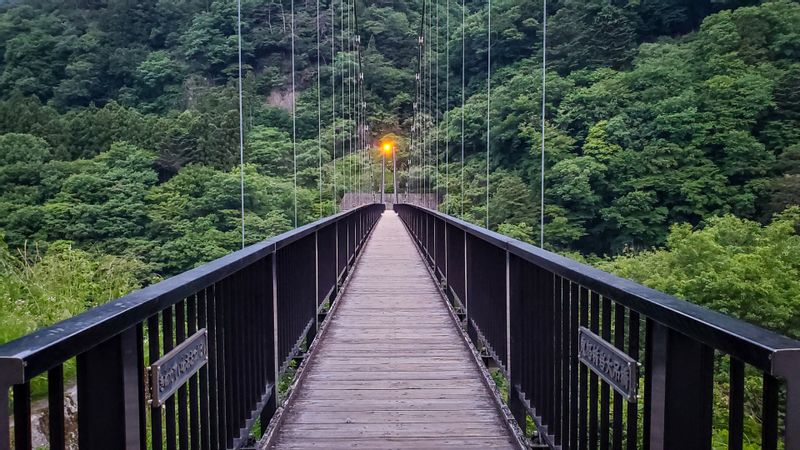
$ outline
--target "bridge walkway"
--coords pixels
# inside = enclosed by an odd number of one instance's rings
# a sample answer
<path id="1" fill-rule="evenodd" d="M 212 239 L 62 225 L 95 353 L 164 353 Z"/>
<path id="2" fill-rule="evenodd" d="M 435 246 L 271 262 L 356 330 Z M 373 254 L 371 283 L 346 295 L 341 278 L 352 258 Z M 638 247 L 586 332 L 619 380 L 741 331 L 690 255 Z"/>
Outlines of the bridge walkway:
<path id="1" fill-rule="evenodd" d="M 282 449 L 325 448 L 517 448 L 516 441 L 478 364 L 428 271 L 410 236 L 395 213 L 387 210 L 378 223 L 316 346 L 311 353 L 307 364 L 270 441 L 269 448 Z"/>

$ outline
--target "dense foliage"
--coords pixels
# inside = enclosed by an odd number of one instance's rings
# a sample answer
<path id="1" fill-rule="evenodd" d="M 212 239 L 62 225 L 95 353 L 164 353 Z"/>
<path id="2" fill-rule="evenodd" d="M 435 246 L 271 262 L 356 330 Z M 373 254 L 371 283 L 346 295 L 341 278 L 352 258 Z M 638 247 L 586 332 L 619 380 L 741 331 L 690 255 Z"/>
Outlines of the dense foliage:
<path id="1" fill-rule="evenodd" d="M 119 296 L 139 287 L 147 272 L 144 264 L 134 259 L 111 256 L 100 256 L 75 249 L 65 243 L 56 243 L 43 255 L 36 249 L 27 249 L 20 255 L 13 254 L 4 243 L 0 240 L 0 311 L 0 342 L 4 342 L 67 318 Z"/>
<path id="2" fill-rule="evenodd" d="M 234 1 L 29 0 L 0 6 L 0 224 L 12 250 L 36 243 L 46 256 L 51 242 L 69 241 L 74 249 L 144 261 L 149 275 L 171 275 L 228 252 L 240 246 L 236 29 Z M 564 252 L 609 255 L 674 245 L 676 231 L 732 219 L 765 223 L 800 199 L 800 7 L 791 0 L 661 1 L 560 0 L 550 4 L 546 153 L 546 246 Z M 526 241 L 539 235 L 540 1 L 506 0 L 494 3 L 489 181 L 486 176 L 486 4 L 467 1 L 463 28 L 459 3 L 438 1 L 427 18 L 438 23 L 427 36 L 434 73 L 429 90 L 438 94 L 439 111 L 427 110 L 427 149 L 438 149 L 438 163 L 411 150 L 407 138 L 398 138 L 399 190 L 426 188 L 440 193 L 442 209 L 480 224 L 486 219 L 485 186 L 489 182 L 489 226 Z M 243 1 L 246 223 L 248 243 L 294 227 L 294 165 L 297 160 L 297 224 L 331 213 L 345 192 L 378 187 L 378 158 L 351 157 L 349 110 L 341 89 L 352 81 L 358 55 L 341 46 L 341 30 L 355 25 L 345 20 L 341 3 L 323 3 L 319 23 L 313 2 L 295 4 L 297 117 L 291 120 L 290 18 L 285 4 L 262 0 Z M 422 2 L 356 2 L 371 137 L 411 135 Z M 732 308 L 732 313 L 788 332 L 795 327 L 782 316 L 757 318 Z M 715 308 L 712 298 L 722 292 L 679 292 Z M 642 280 L 674 293 L 672 281 Z M 738 298 L 752 299 L 752 290 L 736 290 Z M 462 49 L 465 91 L 461 91 Z M 321 61 L 317 91 L 317 50 Z M 695 274 L 680 273 L 689 284 Z"/>
<path id="3" fill-rule="evenodd" d="M 800 237 L 796 232 L 800 225 L 800 208 L 793 207 L 777 217 L 766 226 L 730 215 L 711 219 L 702 230 L 693 231 L 686 223 L 672 226 L 665 248 L 626 255 L 597 263 L 600 268 L 716 310 L 773 328 L 784 334 L 800 337 Z"/>

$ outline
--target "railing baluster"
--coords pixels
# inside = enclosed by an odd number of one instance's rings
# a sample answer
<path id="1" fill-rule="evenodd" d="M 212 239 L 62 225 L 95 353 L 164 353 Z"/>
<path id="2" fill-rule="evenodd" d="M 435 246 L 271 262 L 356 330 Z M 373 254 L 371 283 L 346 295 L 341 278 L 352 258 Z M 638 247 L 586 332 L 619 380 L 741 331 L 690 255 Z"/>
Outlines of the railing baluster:
<path id="1" fill-rule="evenodd" d="M 163 407 L 165 411 L 165 438 L 167 450 L 176 450 L 176 437 L 175 396 L 168 398 Z M 162 315 L 163 337 L 163 346 L 165 354 L 174 348 L 174 333 L 173 308 L 170 306 L 163 311 Z"/>
<path id="2" fill-rule="evenodd" d="M 78 432 L 80 449 L 97 450 L 117 448 L 140 448 L 140 437 L 139 388 L 142 384 L 141 375 L 139 371 L 137 333 L 136 327 L 133 327 L 77 356 L 77 378 L 79 415 L 78 420 Z"/>
<path id="3" fill-rule="evenodd" d="M 145 352 L 144 322 L 140 322 L 135 327 L 135 339 L 137 371 L 135 379 L 137 383 L 136 388 L 138 404 L 138 418 L 137 425 L 139 429 L 139 446 L 140 450 L 146 450 L 147 446 L 147 425 L 146 382 L 145 377 L 146 372 L 144 350 Z"/>
<path id="4" fill-rule="evenodd" d="M 770 375 L 764 373 L 763 377 L 762 396 L 762 450 L 776 450 L 778 439 L 778 403 L 779 397 L 778 393 L 779 387 L 778 380 Z"/>
<path id="5" fill-rule="evenodd" d="M 600 390 L 600 450 L 608 450 L 610 447 L 610 417 L 611 413 L 610 404 L 610 389 L 608 383 L 602 383 Z M 612 322 L 612 302 L 607 297 L 602 298 L 601 336 L 607 342 L 611 342 Z"/>
<path id="6" fill-rule="evenodd" d="M 643 388 L 644 394 L 643 403 L 644 401 L 643 422 L 643 444 L 642 446 L 643 450 L 649 450 L 651 437 L 650 435 L 651 425 L 652 398 L 653 394 L 652 389 L 652 365 L 654 342 L 653 343 L 654 323 L 651 318 L 646 318 L 645 321 L 644 371 L 644 378 L 645 382 Z"/>
<path id="7" fill-rule="evenodd" d="M 546 432 L 552 435 L 552 426 L 554 414 L 553 396 L 554 392 L 554 372 L 555 364 L 553 343 L 554 339 L 553 302 L 553 275 L 548 271 L 540 269 L 542 286 L 542 299 L 544 315 L 542 322 L 542 328 L 543 332 L 542 341 L 544 348 L 544 360 L 545 364 L 543 368 L 544 382 L 544 388 L 542 392 L 542 402 L 544 406 L 542 416 L 542 422 L 546 427 Z"/>
<path id="8" fill-rule="evenodd" d="M 48 371 L 47 379 L 48 383 L 48 398 L 49 446 L 50 450 L 63 450 L 65 447 L 65 424 L 64 397 L 65 393 L 64 388 L 64 377 L 63 364 L 59 365 Z"/>
<path id="9" fill-rule="evenodd" d="M 627 428 L 626 432 L 627 444 L 627 450 L 636 450 L 638 447 L 638 414 L 639 416 L 638 406 L 639 398 L 634 402 L 627 402 Z M 640 360 L 639 340 L 640 340 L 640 315 L 634 311 L 629 310 L 628 343 L 628 355 L 636 361 Z"/>
<path id="10" fill-rule="evenodd" d="M 553 416 L 550 417 L 551 429 L 551 434 L 555 436 L 555 441 L 556 445 L 561 445 L 563 430 L 561 426 L 561 418 L 564 413 L 562 406 L 563 386 L 563 380 L 562 371 L 564 354 L 563 351 L 563 319 L 561 303 L 562 278 L 553 275 L 554 279 L 552 300 L 553 322 L 554 329 L 552 334 L 554 342 L 553 351 L 554 359 L 552 367 L 555 384 L 552 395 L 554 405 Z"/>
<path id="11" fill-rule="evenodd" d="M 148 336 L 148 344 L 149 360 L 151 364 L 160 358 L 160 349 L 159 315 L 158 313 L 148 318 L 147 322 Z M 154 404 L 150 404 L 150 409 L 151 435 L 152 449 L 163 449 L 163 439 L 162 435 L 163 431 L 162 413 L 162 409 Z"/>
<path id="12" fill-rule="evenodd" d="M 561 444 L 565 447 L 569 446 L 570 430 L 570 406 L 571 354 L 572 350 L 571 343 L 571 332 L 572 334 L 570 315 L 570 282 L 565 278 L 561 278 L 561 292 L 560 305 L 562 312 L 562 353 L 561 376 L 563 380 L 561 402 L 562 400 L 561 429 Z"/>
<path id="13" fill-rule="evenodd" d="M 523 363 L 527 357 L 526 348 L 526 339 L 520 337 L 524 331 L 523 327 L 527 318 L 522 291 L 521 281 L 525 279 L 521 277 L 522 268 L 518 259 L 510 256 L 509 280 L 515 280 L 508 285 L 509 328 L 511 344 L 511 356 L 512 366 L 510 372 L 508 394 L 509 392 L 509 407 L 512 414 L 520 426 L 524 430 L 526 412 L 518 391 L 525 389 L 523 378 L 525 371 Z"/>
<path id="14" fill-rule="evenodd" d="M 729 373 L 730 377 L 729 396 L 728 441 L 728 450 L 742 450 L 743 446 L 744 410 L 744 397 L 745 367 L 744 363 L 734 357 L 730 357 L 730 366 Z"/>
<path id="15" fill-rule="evenodd" d="M 618 392 L 614 390 L 613 399 L 613 448 L 620 449 L 623 447 L 623 401 L 622 395 Z M 625 308 L 617 303 L 614 308 L 614 345 L 620 350 L 624 351 L 625 331 Z"/>
<path id="16" fill-rule="evenodd" d="M 224 446 L 225 438 L 224 391 L 223 364 L 220 325 L 219 319 L 221 315 L 219 309 L 219 284 L 217 283 L 206 290 L 209 349 L 209 360 L 208 367 L 209 389 L 208 393 L 210 424 L 209 430 L 210 448 L 216 449 Z"/>
<path id="17" fill-rule="evenodd" d="M 579 446 L 580 450 L 588 450 L 588 402 L 589 398 L 588 393 L 588 369 L 585 365 L 581 364 L 580 369 L 580 387 L 579 396 L 581 405 L 580 410 L 580 441 Z M 589 316 L 589 292 L 585 287 L 580 287 L 579 295 L 580 299 L 580 325 L 586 327 L 590 324 L 588 322 Z"/>
<path id="18" fill-rule="evenodd" d="M 14 441 L 16 450 L 30 450 L 32 446 L 31 408 L 30 401 L 30 382 L 14 385 L 13 389 L 14 401 Z"/>
<path id="19" fill-rule="evenodd" d="M 190 448 L 193 450 L 199 450 L 199 433 L 200 429 L 199 418 L 198 378 L 198 376 L 196 372 L 190 379 L 188 384 L 189 406 L 189 421 L 188 419 L 189 428 Z M 188 336 L 194 335 L 197 330 L 197 294 L 187 298 L 187 332 Z"/>
<path id="20" fill-rule="evenodd" d="M 570 449 L 578 449 L 580 440 L 579 425 L 579 403 L 578 399 L 580 394 L 579 387 L 579 381 L 581 369 L 578 359 L 578 338 L 579 316 L 579 286 L 575 283 L 570 283 L 571 331 L 571 357 L 570 390 L 571 394 L 570 399 Z"/>
<path id="21" fill-rule="evenodd" d="M 209 362 L 199 370 L 199 400 L 199 431 L 198 435 L 199 443 L 199 448 L 203 450 L 209 450 L 213 444 L 210 443 L 211 422 L 213 419 L 210 415 L 211 408 L 210 391 L 209 386 L 212 385 L 209 378 L 209 373 L 211 366 L 210 360 L 212 355 L 211 342 L 211 338 L 208 315 L 209 295 L 210 288 L 206 288 L 197 294 L 197 325 L 198 329 L 207 329 Z"/>
<path id="22" fill-rule="evenodd" d="M 699 342 L 657 323 L 653 323 L 651 376 L 647 382 L 651 384 L 650 450 L 662 450 L 680 448 L 689 450 L 710 448 L 711 444 L 712 410 L 713 398 L 713 350 Z"/>
<path id="23" fill-rule="evenodd" d="M 589 430 L 589 448 L 594 449 L 600 448 L 607 449 L 607 439 L 600 438 L 600 447 L 598 447 L 598 431 L 601 431 L 600 436 L 607 436 L 608 430 L 607 422 L 608 408 L 607 402 L 599 404 L 606 407 L 601 413 L 601 418 L 598 418 L 598 393 L 598 376 L 593 370 L 590 374 L 590 382 L 589 403 L 590 407 Z M 596 334 L 600 334 L 600 295 L 593 291 L 589 293 L 591 313 L 590 330 Z M 607 383 L 602 383 L 602 389 L 604 389 L 607 396 Z M 601 425 L 598 420 L 605 420 L 605 423 Z"/>
<path id="24" fill-rule="evenodd" d="M 189 432 L 188 403 L 186 386 L 181 386 L 177 392 L 177 403 L 178 407 L 177 411 L 178 423 L 178 442 L 180 450 L 189 450 Z M 186 340 L 186 324 L 187 320 L 186 313 L 186 301 L 185 299 L 175 304 L 175 327 L 176 347 Z"/>

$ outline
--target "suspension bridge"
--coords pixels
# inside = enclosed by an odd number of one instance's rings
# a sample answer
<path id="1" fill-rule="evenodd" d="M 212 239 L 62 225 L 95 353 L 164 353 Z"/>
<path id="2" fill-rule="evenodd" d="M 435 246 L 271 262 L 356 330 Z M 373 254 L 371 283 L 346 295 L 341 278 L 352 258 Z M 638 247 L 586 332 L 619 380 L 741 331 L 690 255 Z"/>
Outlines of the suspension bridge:
<path id="1" fill-rule="evenodd" d="M 415 448 L 710 449 L 715 428 L 724 427 L 727 448 L 744 449 L 746 396 L 753 396 L 752 379 L 757 381 L 762 449 L 800 449 L 800 342 L 692 304 L 466 222 L 438 209 L 441 196 L 451 196 L 436 179 L 442 158 L 450 176 L 451 157 L 460 154 L 463 196 L 464 140 L 454 153 L 448 131 L 440 148 L 441 111 L 451 106 L 439 96 L 439 14 L 423 1 L 416 76 L 410 157 L 394 170 L 392 197 L 377 191 L 374 174 L 360 172 L 353 160 L 370 158 L 371 143 L 355 3 L 331 2 L 331 60 L 344 53 L 356 57 L 330 76 L 332 121 L 347 124 L 333 129 L 333 163 L 347 155 L 347 195 L 339 199 L 335 176 L 329 186 L 338 211 L 309 224 L 298 224 L 296 189 L 293 231 L 245 247 L 245 185 L 242 177 L 242 249 L 0 347 L 0 448 L 30 449 L 41 446 L 33 432 L 45 435 L 50 449 L 187 449 Z M 46 420 L 33 422 L 33 385 L 47 386 Z M 292 57 L 293 181 L 297 186 L 296 74 Z M 486 226 L 489 222 L 490 107 L 486 110 Z M 491 101 L 491 1 L 488 5 L 487 65 L 487 106 Z M 318 94 L 320 204 L 327 189 L 322 177 L 322 101 Z M 317 92 L 321 84 L 321 9 L 317 1 Z M 244 125 L 238 150 L 244 164 Z M 407 173 L 403 186 L 396 185 L 400 169 Z M 445 52 L 450 61 L 449 18 Z M 243 119 L 240 57 L 240 124 Z M 544 159 L 544 106 L 542 110 L 542 155 Z M 717 374 L 723 374 L 728 382 L 716 384 Z M 294 42 L 294 3 L 290 31 Z"/>

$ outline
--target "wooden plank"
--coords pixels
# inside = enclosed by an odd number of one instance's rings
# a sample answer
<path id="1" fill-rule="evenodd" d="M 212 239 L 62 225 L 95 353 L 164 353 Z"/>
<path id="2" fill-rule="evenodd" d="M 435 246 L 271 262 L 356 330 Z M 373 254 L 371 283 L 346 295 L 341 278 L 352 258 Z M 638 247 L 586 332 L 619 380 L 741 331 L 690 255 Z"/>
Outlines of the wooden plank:
<path id="1" fill-rule="evenodd" d="M 273 440 L 275 449 L 414 448 L 518 448 L 491 392 L 482 380 L 482 374 L 405 229 L 393 212 L 387 212 L 377 225 L 325 331 L 305 369 L 303 381 L 284 413 L 284 418 Z"/>
<path id="2" fill-rule="evenodd" d="M 286 423 L 307 424 L 360 423 L 364 424 L 375 423 L 381 424 L 388 423 L 428 423 L 432 422 L 441 423 L 464 423 L 464 419 L 447 411 L 384 411 L 352 412 L 345 416 L 337 412 L 316 412 L 306 411 L 287 417 Z M 499 423 L 497 415 L 493 409 L 479 410 L 477 414 L 473 414 L 467 423 L 473 424 L 480 423 Z"/>
<path id="3" fill-rule="evenodd" d="M 475 395 L 475 388 L 455 388 L 444 391 L 437 389 L 417 389 L 395 390 L 322 390 L 306 391 L 299 394 L 298 400 L 350 400 L 354 401 L 365 400 L 406 400 L 410 399 L 427 400 L 433 401 L 439 399 L 443 400 L 466 399 L 472 399 Z"/>
<path id="4" fill-rule="evenodd" d="M 514 448 L 513 442 L 508 439 L 486 438 L 471 438 L 467 439 L 454 437 L 434 438 L 385 438 L 380 440 L 372 439 L 317 439 L 313 440 L 309 439 L 299 440 L 285 444 L 281 444 L 280 449 L 328 449 L 332 450 L 353 449 L 391 449 L 404 448 L 422 450 L 448 448 L 474 448 L 478 449 L 493 448 Z"/>
<path id="5" fill-rule="evenodd" d="M 413 411 L 417 410 L 436 411 L 454 411 L 466 417 L 476 409 L 490 409 L 495 408 L 495 404 L 488 399 L 471 397 L 473 398 L 457 398 L 449 397 L 442 399 L 427 398 L 421 399 L 388 400 L 371 398 L 363 400 L 356 398 L 346 402 L 333 402 L 325 400 L 299 400 L 290 405 L 291 410 L 303 408 L 318 411 L 338 411 L 342 413 L 356 411 Z"/>
<path id="6" fill-rule="evenodd" d="M 383 380 L 398 381 L 421 380 L 442 380 L 447 381 L 451 384 L 458 383 L 462 380 L 467 381 L 475 381 L 470 373 L 465 374 L 464 371 L 434 371 L 409 370 L 396 371 L 366 371 L 362 373 L 327 371 L 323 373 L 316 372 L 308 376 L 307 380 L 320 381 L 378 381 Z"/>

